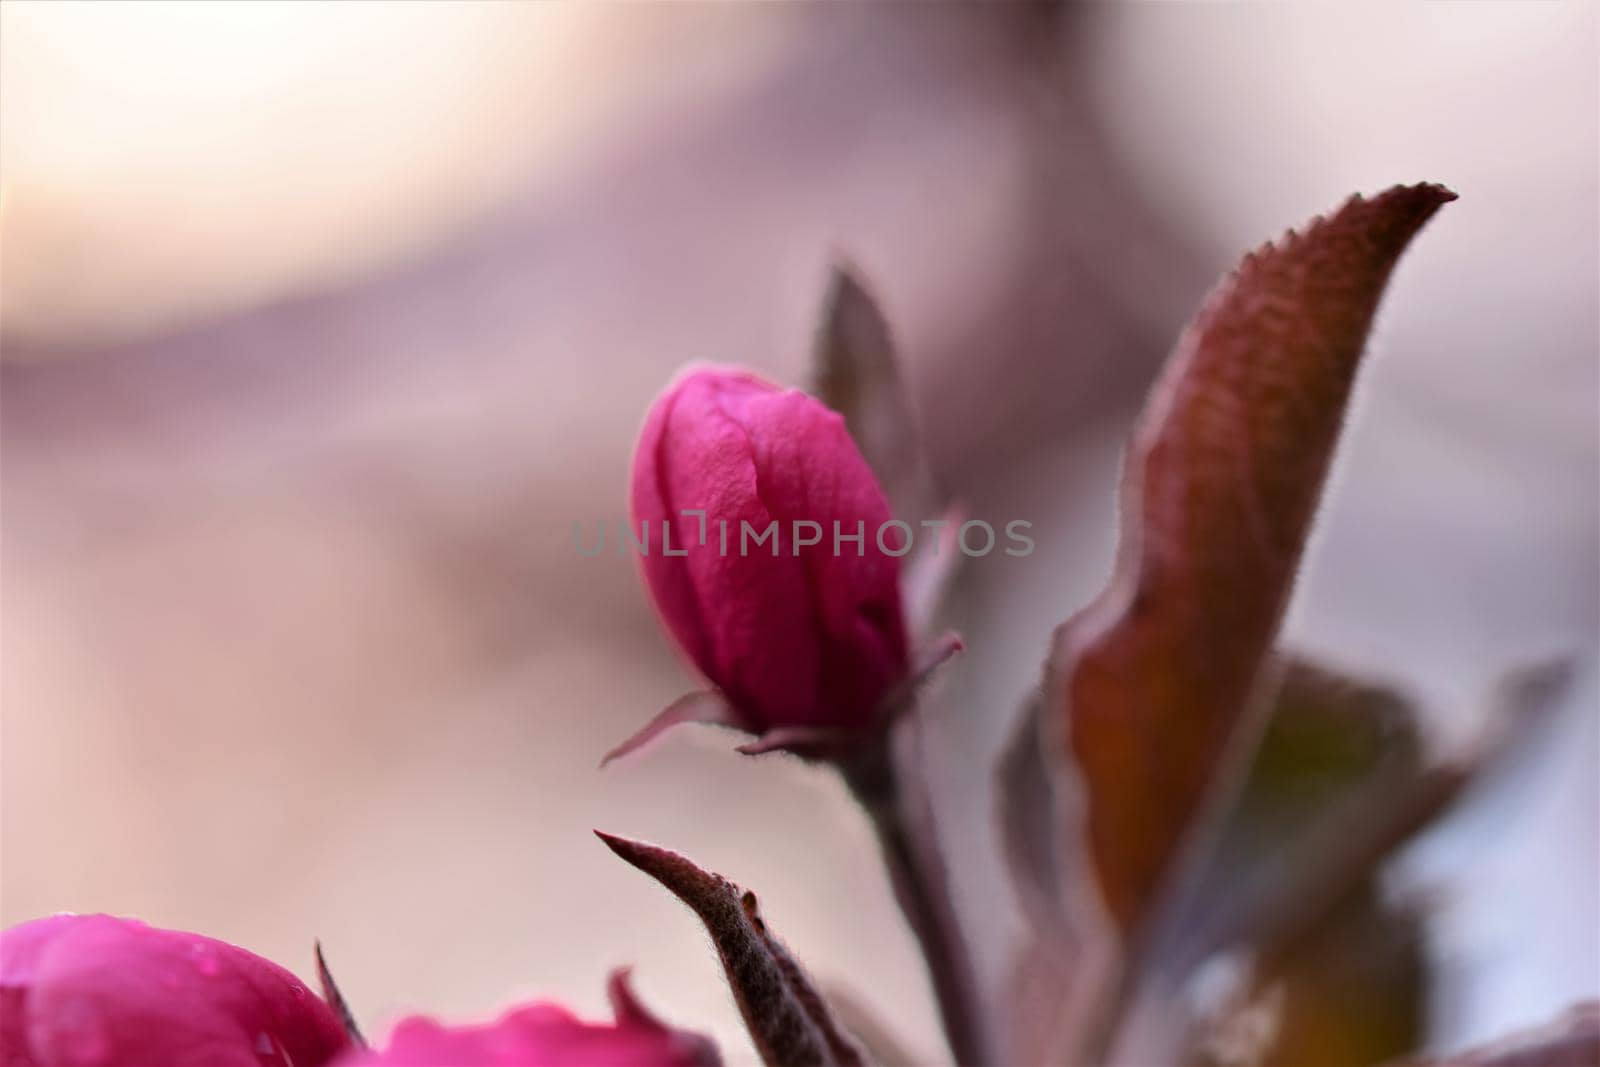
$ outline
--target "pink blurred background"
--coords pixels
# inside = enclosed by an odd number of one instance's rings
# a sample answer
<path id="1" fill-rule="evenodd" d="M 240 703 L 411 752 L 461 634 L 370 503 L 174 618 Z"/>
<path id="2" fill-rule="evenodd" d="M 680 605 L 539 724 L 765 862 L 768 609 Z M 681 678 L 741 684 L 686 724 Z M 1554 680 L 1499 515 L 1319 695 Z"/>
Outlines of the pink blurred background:
<path id="1" fill-rule="evenodd" d="M 1600 45 L 1595 4 L 1099 5 L 1053 10 L 1020 5 L 10 4 L 0 7 L 0 482 L 3 542 L 0 917 L 7 924 L 59 909 L 112 911 L 231 939 L 305 972 L 316 935 L 369 1030 L 405 1009 L 482 1016 L 520 995 L 553 995 L 599 1011 L 608 967 L 634 962 L 640 990 L 666 1016 L 715 1032 L 734 1061 L 751 1055 L 708 945 L 689 914 L 591 839 L 596 826 L 674 846 L 760 892 L 768 918 L 816 973 L 870 998 L 920 1055 L 937 1054 L 929 996 L 858 817 L 833 779 L 792 762 L 735 758 L 724 735 L 681 736 L 601 774 L 599 755 L 690 683 L 655 623 L 628 559 L 578 557 L 572 525 L 619 518 L 633 434 L 649 400 L 682 361 L 730 359 L 800 382 L 830 259 L 848 254 L 871 279 L 895 326 L 940 476 L 977 516 L 1034 522 L 1036 554 L 976 561 L 949 614 L 970 644 L 930 710 L 930 757 L 962 898 L 996 975 L 1016 929 L 992 833 L 991 758 L 1036 672 L 1049 629 L 1093 594 L 1108 568 L 1117 453 L 1144 386 L 1209 283 L 1245 249 L 1359 192 L 1426 178 L 1461 193 L 1408 254 L 1392 288 L 1289 628 L 1289 643 L 1419 693 L 1441 744 L 1471 732 L 1497 672 L 1532 655 L 1577 651 L 1581 676 L 1538 764 L 1408 856 L 1399 880 L 1439 896 L 1435 1040 L 1452 1045 L 1537 1019 L 1600 987 L 1600 744 L 1595 649 L 1600 626 L 1600 213 Z"/>

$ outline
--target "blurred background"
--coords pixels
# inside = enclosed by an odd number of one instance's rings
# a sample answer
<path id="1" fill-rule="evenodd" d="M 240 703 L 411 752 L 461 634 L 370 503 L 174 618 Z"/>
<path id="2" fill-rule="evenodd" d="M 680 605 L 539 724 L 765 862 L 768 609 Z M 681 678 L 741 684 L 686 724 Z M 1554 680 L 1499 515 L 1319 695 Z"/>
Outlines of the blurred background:
<path id="1" fill-rule="evenodd" d="M 964 908 L 985 933 L 982 965 L 998 978 L 1016 928 L 992 830 L 991 760 L 1036 674 L 1050 628 L 1094 594 L 1109 568 L 1118 451 L 1145 387 L 1193 306 L 1242 251 L 1364 190 L 1437 179 L 1461 193 L 1403 260 L 1385 307 L 1286 640 L 1342 666 L 1395 681 L 1419 697 L 1441 742 L 1471 733 L 1499 671 L 1530 656 L 1577 651 L 1584 666 L 1538 762 L 1411 857 L 1408 879 L 1436 905 L 1430 1039 L 1448 1045 L 1489 1037 L 1600 991 L 1600 739 L 1595 655 L 1600 622 L 1599 38 L 1592 3 L 1099 6 L 7 3 L 0 10 L 0 530 L 3 534 L 0 916 L 6 925 L 60 909 L 124 913 L 233 940 L 307 973 L 315 935 L 369 1031 L 408 1009 L 478 1018 L 521 996 L 549 995 L 598 1013 L 606 969 L 631 961 L 646 1000 L 674 1020 L 715 1032 L 734 1062 L 752 1056 L 708 945 L 689 913 L 594 842 L 591 826 L 665 843 L 759 891 L 768 918 L 815 972 L 872 1000 L 917 1054 L 937 1058 L 930 998 L 859 819 L 831 777 L 783 759 L 737 759 L 725 734 L 687 732 L 601 774 L 599 755 L 692 683 L 658 629 L 629 559 L 577 555 L 573 525 L 620 519 L 633 436 L 650 398 L 687 359 L 738 361 L 801 382 L 830 259 L 845 254 L 870 278 L 895 327 L 940 479 L 979 517 L 1031 520 L 1038 551 L 970 566 L 949 613 L 969 644 L 929 711 L 928 755 Z"/>

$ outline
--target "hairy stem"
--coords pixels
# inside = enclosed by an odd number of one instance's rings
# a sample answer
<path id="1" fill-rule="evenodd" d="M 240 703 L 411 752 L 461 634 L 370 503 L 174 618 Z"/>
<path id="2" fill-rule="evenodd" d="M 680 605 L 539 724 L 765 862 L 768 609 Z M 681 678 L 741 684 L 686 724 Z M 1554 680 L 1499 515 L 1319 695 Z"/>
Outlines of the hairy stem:
<path id="1" fill-rule="evenodd" d="M 961 933 L 950 896 L 948 876 L 920 776 L 908 777 L 899 774 L 887 732 L 879 743 L 867 745 L 840 762 L 840 770 L 849 788 L 868 814 L 877 836 L 893 891 L 924 956 L 948 1044 L 957 1063 L 967 1067 L 980 1067 L 991 1062 L 982 1008 L 968 946 Z"/>

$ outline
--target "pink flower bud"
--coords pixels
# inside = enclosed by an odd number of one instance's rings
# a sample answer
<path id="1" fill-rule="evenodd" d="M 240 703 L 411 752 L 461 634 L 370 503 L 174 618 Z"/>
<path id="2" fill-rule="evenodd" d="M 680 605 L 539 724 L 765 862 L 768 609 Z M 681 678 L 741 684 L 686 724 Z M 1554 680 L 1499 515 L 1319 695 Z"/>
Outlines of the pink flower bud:
<path id="1" fill-rule="evenodd" d="M 20 924 L 0 933 L 0 1062 L 7 1067 L 254 1067 L 293 1064 L 297 1067 L 322 1067 L 347 1046 L 347 1035 L 327 1005 L 285 969 L 228 943 L 109 916 L 64 914 Z"/>
<path id="2" fill-rule="evenodd" d="M 611 978 L 611 995 L 616 1015 L 615 1024 L 586 1023 L 558 1004 L 541 1002 L 508 1011 L 493 1023 L 475 1026 L 447 1027 L 419 1015 L 403 1020 L 395 1027 L 385 1050 L 353 1053 L 339 1062 L 339 1067 L 602 1067 L 719 1067 L 720 1058 L 708 1038 L 670 1028 L 655 1018 L 636 1001 L 626 983 L 626 972 L 619 972 Z"/>
<path id="3" fill-rule="evenodd" d="M 908 661 L 899 587 L 899 561 L 910 535 L 905 527 L 883 527 L 892 518 L 886 497 L 839 415 L 802 391 L 786 390 L 740 369 L 696 368 L 672 384 L 650 410 L 635 455 L 631 495 L 635 536 L 647 525 L 650 541 L 642 562 L 647 585 L 670 631 L 700 671 L 720 689 L 746 729 L 759 734 L 780 727 L 864 730 L 889 690 L 907 676 Z M 664 544 L 662 523 L 671 524 Z"/>

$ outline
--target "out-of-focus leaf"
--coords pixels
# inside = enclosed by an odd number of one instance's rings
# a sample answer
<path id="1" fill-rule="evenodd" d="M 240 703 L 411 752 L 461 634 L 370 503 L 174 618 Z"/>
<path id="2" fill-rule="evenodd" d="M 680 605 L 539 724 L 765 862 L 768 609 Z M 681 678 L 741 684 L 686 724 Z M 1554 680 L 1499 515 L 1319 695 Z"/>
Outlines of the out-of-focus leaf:
<path id="1" fill-rule="evenodd" d="M 932 483 L 924 457 L 921 439 L 900 374 L 888 322 L 854 269 L 842 263 L 833 267 L 814 350 L 815 393 L 827 406 L 844 415 L 848 429 L 885 489 L 895 515 L 914 523 L 932 512 L 934 505 Z"/>
<path id="2" fill-rule="evenodd" d="M 851 435 L 881 483 L 896 518 L 915 524 L 936 518 L 944 523 L 936 537 L 926 538 L 909 559 L 902 580 L 907 618 L 915 635 L 928 634 L 944 594 L 964 558 L 957 548 L 956 531 L 964 517 L 959 509 L 947 507 L 933 479 L 886 318 L 856 270 L 845 263 L 834 264 L 813 349 L 813 392 L 828 406 L 843 415 Z"/>
<path id="3" fill-rule="evenodd" d="M 1248 923 L 1250 900 L 1240 901 L 1241 875 L 1283 853 L 1325 807 L 1387 775 L 1415 777 L 1420 771 L 1420 744 L 1414 710 L 1403 696 L 1383 686 L 1349 679 L 1299 658 L 1288 663 L 1249 776 L 1209 863 L 1209 874 L 1192 909 L 1225 925 Z M 1271 1023 L 1248 1062 L 1289 1067 L 1341 1067 L 1379 1062 L 1415 1049 L 1421 1036 L 1428 977 L 1421 916 L 1384 900 L 1368 870 L 1360 888 L 1325 917 L 1290 957 L 1256 978 L 1245 1012 L 1255 1012 L 1263 1000 L 1271 1004 Z M 1213 1047 L 1201 1062 L 1224 1064 L 1234 1061 Z"/>
<path id="4" fill-rule="evenodd" d="M 1392 766 L 1417 771 L 1422 763 L 1416 711 L 1406 697 L 1382 684 L 1353 679 L 1302 658 L 1290 658 L 1286 665 L 1270 716 L 1230 826 L 1229 836 L 1244 849 L 1274 848 L 1321 807 L 1381 769 Z"/>
<path id="5" fill-rule="evenodd" d="M 1378 1063 L 1416 1049 L 1423 1038 L 1427 1008 L 1428 964 L 1422 917 L 1413 911 L 1385 902 L 1375 886 L 1368 886 L 1338 908 L 1264 984 L 1282 989 L 1275 1038 L 1262 1062 L 1267 1067 L 1343 1067 Z"/>
<path id="6" fill-rule="evenodd" d="M 1008 984 L 1002 1002 L 1009 1058 L 1018 1063 L 1046 1063 L 1063 1040 L 1060 1034 L 1076 973 L 1079 940 L 1069 917 L 1062 868 L 1061 831 L 1039 729 L 1031 728 L 1041 713 L 1043 694 L 1035 690 L 1023 715 L 1024 727 L 1010 740 L 997 769 L 1000 835 L 1012 887 L 1027 927 L 1012 960 Z"/>
<path id="7" fill-rule="evenodd" d="M 1600 1062 L 1600 1001 L 1589 1001 L 1572 1006 L 1560 1018 L 1541 1028 L 1511 1036 L 1488 1046 L 1436 1059 L 1412 1061 L 1405 1067 L 1592 1067 Z"/>
<path id="8" fill-rule="evenodd" d="M 1021 909 L 1033 928 L 1054 940 L 1068 940 L 1060 865 L 1060 828 L 1054 816 L 1054 801 L 1046 758 L 1041 749 L 1039 730 L 1025 729 L 1018 732 L 1003 753 L 997 774 L 1001 839 L 1011 881 Z M 1036 721 L 1042 709 L 1043 695 L 1035 692 L 1024 712 L 1024 723 Z"/>
<path id="9" fill-rule="evenodd" d="M 1364 780 L 1323 805 L 1312 817 L 1301 820 L 1291 837 L 1274 849 L 1266 860 L 1235 879 L 1227 900 L 1231 906 L 1197 929 L 1195 938 L 1179 946 L 1179 955 L 1196 962 L 1210 954 L 1248 950 L 1259 974 L 1270 974 L 1372 877 L 1384 860 L 1447 812 L 1466 793 L 1525 747 L 1551 718 L 1572 675 L 1571 661 L 1557 660 L 1515 670 L 1500 686 L 1495 705 L 1481 735 L 1465 751 L 1421 765 L 1403 754 L 1382 764 Z"/>
<path id="10" fill-rule="evenodd" d="M 759 913 L 755 895 L 678 854 L 656 846 L 596 831 L 598 837 L 621 858 L 657 880 L 695 912 L 707 929 L 722 962 L 737 1005 L 764 1063 L 772 1067 L 862 1067 L 865 1061 L 859 1049 L 834 1018 L 826 1002 L 787 948 L 770 932 Z"/>
<path id="11" fill-rule="evenodd" d="M 1387 902 L 1370 883 L 1348 899 L 1299 945 L 1295 954 L 1271 972 L 1234 991 L 1241 1002 L 1211 1021 L 1189 1062 L 1206 1067 L 1354 1067 L 1379 1063 L 1415 1050 L 1423 1036 L 1429 973 L 1422 915 Z"/>
<path id="12" fill-rule="evenodd" d="M 1422 759 L 1415 709 L 1398 692 L 1376 683 L 1355 681 L 1300 658 L 1289 658 L 1282 671 L 1282 678 L 1244 785 L 1216 841 L 1182 927 L 1191 933 L 1173 948 L 1179 952 L 1198 943 L 1210 950 L 1239 941 L 1262 904 L 1240 888 L 1251 884 L 1253 877 L 1287 863 L 1309 830 L 1331 811 L 1364 791 L 1414 782 L 1421 775 Z"/>
<path id="13" fill-rule="evenodd" d="M 891 1027 L 868 1002 L 850 988 L 836 983 L 830 983 L 826 990 L 828 1002 L 845 1029 L 859 1040 L 874 1067 L 915 1067 L 932 1061 L 930 1057 L 912 1052 Z"/>
<path id="14" fill-rule="evenodd" d="M 1070 748 L 1084 782 L 1088 843 L 1105 906 L 1125 932 L 1140 925 L 1198 811 L 1209 810 L 1230 783 L 1213 781 L 1226 753 L 1242 756 L 1252 738 L 1247 715 L 1288 596 L 1329 465 L 1371 320 L 1395 263 L 1415 233 L 1452 194 L 1437 185 L 1416 185 L 1349 201 L 1338 212 L 1247 256 L 1211 295 L 1181 338 L 1148 402 L 1129 449 L 1122 495 L 1123 532 L 1117 569 L 1103 596 L 1058 631 L 1051 661 L 1058 714 L 1065 714 Z"/>
<path id="15" fill-rule="evenodd" d="M 1177 945 L 1169 967 L 1183 973 L 1206 958 L 1237 960 L 1244 982 L 1233 998 L 1249 1004 L 1264 990 L 1280 990 L 1280 1017 L 1271 1043 L 1252 1063 L 1293 1067 L 1381 1062 L 1411 1051 L 1420 1037 L 1429 971 L 1421 948 L 1423 915 L 1384 902 L 1375 881 L 1383 862 L 1541 735 L 1571 677 L 1571 662 L 1558 660 L 1519 669 L 1502 682 L 1486 729 L 1468 750 L 1449 759 L 1425 762 L 1405 704 L 1379 687 L 1327 684 L 1329 676 L 1294 666 L 1274 723 L 1267 732 L 1241 806 L 1218 854 L 1217 876 L 1192 938 Z M 1334 726 L 1341 705 L 1352 726 L 1344 743 L 1327 740 L 1307 751 L 1302 743 Z M 1275 840 L 1250 840 L 1250 825 L 1275 827 Z M 1305 761 L 1308 755 L 1325 768 L 1344 765 L 1343 773 L 1319 776 Z M 1284 772 L 1296 762 L 1304 768 L 1306 787 Z"/>

